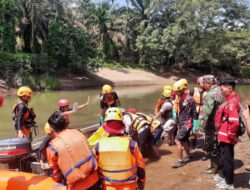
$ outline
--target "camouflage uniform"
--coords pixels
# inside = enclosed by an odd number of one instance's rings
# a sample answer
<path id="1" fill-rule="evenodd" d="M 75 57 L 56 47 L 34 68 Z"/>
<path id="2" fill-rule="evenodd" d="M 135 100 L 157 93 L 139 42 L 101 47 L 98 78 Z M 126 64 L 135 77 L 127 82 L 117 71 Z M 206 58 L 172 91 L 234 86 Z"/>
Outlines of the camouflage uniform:
<path id="1" fill-rule="evenodd" d="M 203 99 L 203 103 L 199 117 L 199 121 L 198 128 L 205 132 L 205 140 L 204 149 L 208 154 L 209 157 L 211 161 L 211 168 L 215 168 L 217 171 L 219 164 L 219 159 L 218 148 L 216 130 L 214 121 L 215 117 L 215 114 L 220 104 L 223 103 L 224 99 L 223 95 L 222 95 L 220 87 L 217 85 L 212 85 L 210 89 L 206 94 Z"/>

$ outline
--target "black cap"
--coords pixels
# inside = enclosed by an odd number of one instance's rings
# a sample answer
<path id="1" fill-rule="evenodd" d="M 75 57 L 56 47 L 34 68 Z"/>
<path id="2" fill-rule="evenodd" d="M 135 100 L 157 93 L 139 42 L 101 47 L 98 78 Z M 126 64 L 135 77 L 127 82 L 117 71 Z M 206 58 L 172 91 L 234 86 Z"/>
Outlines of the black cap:
<path id="1" fill-rule="evenodd" d="M 66 127 L 66 122 L 64 117 L 61 113 L 60 111 L 56 111 L 49 117 L 48 122 L 53 129 L 57 132 L 64 130 Z"/>
<path id="2" fill-rule="evenodd" d="M 236 84 L 236 81 L 232 78 L 226 78 L 221 80 L 220 81 L 220 85 L 229 85 L 233 87 L 234 88 Z"/>

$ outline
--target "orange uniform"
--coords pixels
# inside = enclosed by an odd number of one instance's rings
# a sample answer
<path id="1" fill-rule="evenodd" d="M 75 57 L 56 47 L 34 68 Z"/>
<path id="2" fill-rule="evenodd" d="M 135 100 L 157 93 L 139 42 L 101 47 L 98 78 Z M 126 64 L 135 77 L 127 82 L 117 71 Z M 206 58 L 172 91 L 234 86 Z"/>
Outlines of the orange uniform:
<path id="1" fill-rule="evenodd" d="M 126 136 L 114 136 L 106 138 L 100 140 L 95 147 L 95 152 L 99 167 L 99 171 L 102 182 L 103 188 L 105 190 L 133 190 L 137 189 L 138 185 L 144 186 L 145 180 L 145 165 L 144 160 L 138 147 L 137 143 Z"/>
<path id="2" fill-rule="evenodd" d="M 91 150 L 89 146 L 88 142 L 86 138 L 82 133 L 75 129 L 66 129 L 60 132 L 58 136 L 51 141 L 46 151 L 47 155 L 47 159 L 50 167 L 53 171 L 53 177 L 54 181 L 58 182 L 62 182 L 61 173 L 64 177 L 70 190 L 78 190 L 87 189 L 91 187 L 96 184 L 98 180 L 97 167 L 97 163 Z"/>
<path id="3" fill-rule="evenodd" d="M 28 107 L 27 104 L 23 103 L 20 103 L 13 106 L 13 108 L 12 117 L 14 126 L 15 126 L 16 131 L 21 130 L 26 138 L 31 138 L 31 132 L 30 127 L 29 125 L 33 123 L 36 116 L 33 109 Z"/>

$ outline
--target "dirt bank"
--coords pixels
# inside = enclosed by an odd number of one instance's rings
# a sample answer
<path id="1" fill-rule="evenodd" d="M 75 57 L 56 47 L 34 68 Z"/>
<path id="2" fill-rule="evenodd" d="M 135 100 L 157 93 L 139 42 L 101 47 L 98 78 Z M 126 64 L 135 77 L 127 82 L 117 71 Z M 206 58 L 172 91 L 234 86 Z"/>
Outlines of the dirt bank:
<path id="1" fill-rule="evenodd" d="M 129 69 L 114 69 L 100 68 L 97 72 L 93 73 L 87 73 L 83 76 L 78 76 L 70 75 L 58 78 L 61 84 L 61 89 L 76 89 L 90 87 L 101 86 L 106 83 L 111 84 L 115 86 L 134 86 L 151 85 L 162 84 L 160 85 L 172 84 L 180 78 L 186 78 L 192 82 L 196 80 L 197 76 L 203 75 L 196 72 L 185 72 L 174 71 L 168 72 L 162 75 L 149 72 L 141 70 Z"/>
<path id="2" fill-rule="evenodd" d="M 216 189 L 215 184 L 211 178 L 213 175 L 204 173 L 209 166 L 209 161 L 202 161 L 203 152 L 198 149 L 192 151 L 193 160 L 182 168 L 174 169 L 171 168 L 171 164 L 177 160 L 176 147 L 175 146 L 164 145 L 160 147 L 161 154 L 162 156 L 160 160 L 156 162 L 146 161 L 147 165 L 146 167 L 147 175 L 147 179 L 146 186 L 145 190 L 211 190 Z M 249 189 L 250 187 L 248 183 L 250 177 L 250 173 L 245 170 L 245 165 L 250 164 L 250 141 L 246 135 L 242 138 L 242 142 L 238 143 L 235 147 L 235 189 Z"/>

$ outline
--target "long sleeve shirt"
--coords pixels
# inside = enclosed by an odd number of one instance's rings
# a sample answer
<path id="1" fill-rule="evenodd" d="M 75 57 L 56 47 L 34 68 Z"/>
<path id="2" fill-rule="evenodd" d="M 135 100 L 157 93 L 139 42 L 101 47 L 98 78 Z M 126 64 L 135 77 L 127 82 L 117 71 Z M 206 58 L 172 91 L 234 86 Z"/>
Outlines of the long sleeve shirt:
<path id="1" fill-rule="evenodd" d="M 201 108 L 201 111 L 199 115 L 199 119 L 200 121 L 198 127 L 199 129 L 207 131 L 210 130 L 215 131 L 215 127 L 214 122 L 215 114 L 220 104 L 223 103 L 224 99 L 219 86 L 215 85 L 213 85 L 209 91 L 207 91 L 206 95 L 205 95 L 203 100 L 203 104 Z"/>
<path id="2" fill-rule="evenodd" d="M 228 97 L 227 98 L 227 103 L 223 111 L 223 121 L 221 125 L 220 127 L 219 125 L 218 140 L 219 142 L 223 142 L 231 144 L 235 144 L 237 143 L 237 139 L 238 137 L 237 132 L 239 125 L 239 117 L 240 105 L 240 101 L 238 95 L 234 92 Z"/>

